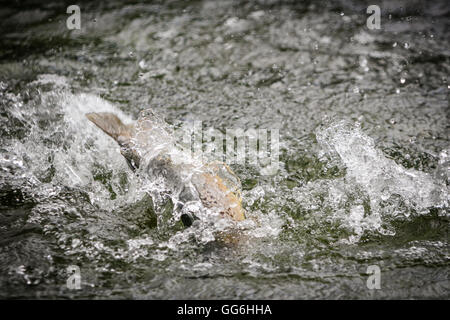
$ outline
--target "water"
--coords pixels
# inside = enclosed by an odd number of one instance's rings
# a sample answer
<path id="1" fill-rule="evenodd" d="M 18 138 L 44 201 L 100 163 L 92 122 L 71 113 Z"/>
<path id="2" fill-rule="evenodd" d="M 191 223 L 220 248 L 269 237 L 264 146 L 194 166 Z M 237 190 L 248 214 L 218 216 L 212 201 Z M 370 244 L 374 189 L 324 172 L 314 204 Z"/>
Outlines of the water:
<path id="1" fill-rule="evenodd" d="M 228 298 L 232 299 L 365 298 L 449 298 L 449 182 L 450 154 L 448 84 L 449 63 L 448 18 L 450 11 L 446 1 L 423 2 L 382 2 L 382 31 L 365 28 L 367 4 L 357 1 L 318 2 L 234 1 L 175 1 L 140 4 L 110 1 L 101 4 L 81 3 L 82 30 L 66 29 L 66 7 L 59 3 L 7 5 L 0 9 L 2 36 L 0 50 L 0 140 L 0 298 Z M 263 176 L 256 166 L 231 165 L 241 182 L 243 201 L 249 220 L 233 225 L 233 241 L 223 241 L 216 232 L 230 227 L 220 220 L 184 228 L 173 212 L 173 200 L 167 190 L 169 182 L 142 178 L 131 172 L 114 141 L 89 122 L 83 114 L 95 111 L 114 112 L 128 123 L 149 107 L 170 127 L 179 122 L 203 121 L 204 126 L 218 128 L 279 128 L 280 137 L 280 169 L 275 176 Z M 369 265 L 379 265 L 381 272 L 381 290 L 369 290 L 366 285 Z M 80 290 L 67 289 L 67 266 L 79 265 L 82 281 Z M 164 148 L 167 140 L 161 139 L 157 147 Z"/>

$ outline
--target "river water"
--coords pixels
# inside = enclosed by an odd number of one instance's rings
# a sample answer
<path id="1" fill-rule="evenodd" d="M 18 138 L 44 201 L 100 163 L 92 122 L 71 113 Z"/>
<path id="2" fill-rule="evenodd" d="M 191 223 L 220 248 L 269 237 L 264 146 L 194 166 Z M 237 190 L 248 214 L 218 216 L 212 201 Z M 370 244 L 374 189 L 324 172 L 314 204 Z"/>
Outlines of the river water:
<path id="1" fill-rule="evenodd" d="M 81 2 L 81 30 L 68 30 L 66 24 L 68 3 L 27 1 L 2 5 L 0 12 L 0 227 L 0 298 L 239 299 L 334 299 L 449 298 L 449 222 L 450 146 L 449 125 L 450 11 L 447 1 L 381 1 L 381 30 L 369 30 L 366 25 L 368 1 L 156 1 L 145 4 L 114 0 L 97 3 Z M 113 112 L 128 122 L 150 107 L 170 128 L 179 122 L 201 121 L 206 128 L 279 129 L 279 168 L 275 175 L 264 175 L 256 165 L 229 164 L 241 181 L 243 204 L 249 219 L 234 226 L 238 240 L 227 242 L 217 238 L 220 222 L 183 227 L 173 214 L 166 187 L 132 173 L 114 141 L 85 119 L 85 113 L 96 111 Z M 69 266 L 78 266 L 81 283 L 79 290 L 67 286 Z M 369 289 L 372 268 L 379 269 L 380 289 Z M 154 205 L 147 195 L 151 188 Z"/>

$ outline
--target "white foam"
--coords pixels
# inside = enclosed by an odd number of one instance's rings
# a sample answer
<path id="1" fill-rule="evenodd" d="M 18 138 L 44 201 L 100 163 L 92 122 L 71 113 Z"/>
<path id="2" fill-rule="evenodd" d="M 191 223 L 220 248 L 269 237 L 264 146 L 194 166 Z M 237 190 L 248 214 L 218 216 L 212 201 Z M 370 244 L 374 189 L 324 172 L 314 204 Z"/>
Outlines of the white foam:
<path id="1" fill-rule="evenodd" d="M 443 183 L 432 178 L 431 174 L 412 169 L 407 169 L 398 164 L 393 160 L 386 157 L 375 145 L 374 141 L 361 130 L 358 124 L 351 125 L 341 120 L 324 129 L 319 129 L 316 133 L 317 140 L 326 150 L 337 154 L 347 169 L 347 176 L 365 189 L 370 196 L 371 204 L 375 210 L 380 201 L 388 199 L 392 196 L 398 195 L 405 201 L 407 205 L 419 212 L 427 212 L 430 207 L 448 207 L 448 190 Z"/>

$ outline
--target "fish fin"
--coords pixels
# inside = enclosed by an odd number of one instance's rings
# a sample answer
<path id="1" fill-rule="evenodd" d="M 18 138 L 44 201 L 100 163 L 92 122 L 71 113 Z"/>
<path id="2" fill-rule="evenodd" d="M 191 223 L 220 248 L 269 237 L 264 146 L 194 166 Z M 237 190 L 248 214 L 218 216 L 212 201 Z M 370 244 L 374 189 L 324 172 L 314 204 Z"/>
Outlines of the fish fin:
<path id="1" fill-rule="evenodd" d="M 140 164 L 140 157 L 138 153 L 132 148 L 127 146 L 121 146 L 121 153 L 124 157 L 126 160 L 129 167 L 133 172 L 137 170 L 139 168 Z"/>
<path id="2" fill-rule="evenodd" d="M 121 153 L 125 158 L 130 168 L 134 171 L 139 167 L 140 162 L 140 158 L 138 154 L 134 148 L 131 142 L 131 138 L 133 137 L 135 129 L 133 124 L 125 125 L 115 114 L 106 112 L 98 113 L 87 113 L 86 116 L 87 118 L 103 131 L 114 139 L 119 145 L 121 149 Z"/>
<path id="3" fill-rule="evenodd" d="M 98 127 L 103 131 L 114 139 L 122 146 L 128 143 L 131 138 L 133 134 L 133 125 L 125 125 L 115 114 L 106 112 L 96 113 L 94 112 L 86 114 L 86 117 Z"/>

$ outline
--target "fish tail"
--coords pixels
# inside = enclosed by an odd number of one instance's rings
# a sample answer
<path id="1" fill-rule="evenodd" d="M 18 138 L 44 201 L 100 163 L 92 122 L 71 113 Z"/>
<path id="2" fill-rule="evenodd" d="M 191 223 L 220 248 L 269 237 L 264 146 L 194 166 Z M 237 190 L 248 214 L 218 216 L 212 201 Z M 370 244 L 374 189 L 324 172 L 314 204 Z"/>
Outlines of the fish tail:
<path id="1" fill-rule="evenodd" d="M 93 112 L 94 113 L 87 113 L 86 117 L 98 127 L 107 134 L 117 141 L 121 145 L 126 142 L 131 138 L 132 134 L 132 127 L 124 124 L 115 114 L 106 112 L 97 113 Z"/>
<path id="2" fill-rule="evenodd" d="M 121 149 L 121 153 L 125 158 L 130 167 L 134 172 L 139 166 L 140 158 L 136 151 L 132 146 L 131 139 L 134 134 L 134 125 L 127 125 L 122 122 L 115 114 L 106 112 L 96 113 L 95 112 L 86 114 L 87 118 L 103 131 L 110 136 L 120 145 Z"/>

